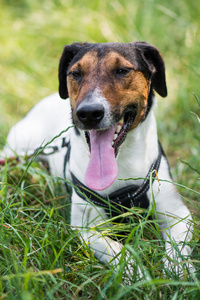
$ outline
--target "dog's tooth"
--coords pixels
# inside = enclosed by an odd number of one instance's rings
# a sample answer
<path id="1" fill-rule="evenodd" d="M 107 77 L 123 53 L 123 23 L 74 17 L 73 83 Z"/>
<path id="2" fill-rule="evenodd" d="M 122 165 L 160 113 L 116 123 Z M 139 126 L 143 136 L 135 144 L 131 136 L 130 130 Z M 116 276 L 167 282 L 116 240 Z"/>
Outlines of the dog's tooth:
<path id="1" fill-rule="evenodd" d="M 120 125 L 118 125 L 116 129 L 116 132 L 119 133 L 120 131 L 122 126 Z"/>
<path id="2" fill-rule="evenodd" d="M 113 139 L 116 140 L 118 136 L 115 132 Z"/>
<path id="3" fill-rule="evenodd" d="M 124 121 L 124 118 L 122 118 L 119 122 L 118 124 L 121 125 L 123 125 Z"/>

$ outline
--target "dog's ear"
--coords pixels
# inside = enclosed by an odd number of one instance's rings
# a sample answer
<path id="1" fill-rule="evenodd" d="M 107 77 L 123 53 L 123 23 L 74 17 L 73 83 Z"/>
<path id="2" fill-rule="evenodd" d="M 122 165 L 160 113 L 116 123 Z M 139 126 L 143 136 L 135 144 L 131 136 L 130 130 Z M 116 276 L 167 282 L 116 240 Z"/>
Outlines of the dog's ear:
<path id="1" fill-rule="evenodd" d="M 152 73 L 152 78 L 151 83 L 152 81 L 152 87 L 160 96 L 165 97 L 167 96 L 167 90 L 165 76 L 165 65 L 162 57 L 160 53 L 156 47 L 152 46 L 145 42 L 137 42 L 133 44 L 138 48 Z"/>
<path id="2" fill-rule="evenodd" d="M 61 56 L 59 66 L 59 75 L 58 73 L 59 81 L 59 93 L 61 98 L 64 99 L 68 98 L 67 79 L 67 70 L 70 63 L 74 57 L 85 44 L 78 43 L 74 43 L 71 45 L 66 45 Z"/>

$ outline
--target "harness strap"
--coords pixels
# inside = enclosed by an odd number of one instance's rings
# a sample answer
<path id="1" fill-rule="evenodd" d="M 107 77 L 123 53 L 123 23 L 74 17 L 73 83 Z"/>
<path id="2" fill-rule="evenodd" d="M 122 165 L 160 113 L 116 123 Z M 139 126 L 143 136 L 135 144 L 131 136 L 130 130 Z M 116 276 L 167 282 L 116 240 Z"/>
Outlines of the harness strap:
<path id="1" fill-rule="evenodd" d="M 74 190 L 82 199 L 93 202 L 95 204 L 103 208 L 110 213 L 112 212 L 112 216 L 115 216 L 122 212 L 124 212 L 124 208 L 138 207 L 147 209 L 149 205 L 149 200 L 147 196 L 147 193 L 150 187 L 150 175 L 154 170 L 158 172 L 161 160 L 161 158 L 164 153 L 160 142 L 158 142 L 159 148 L 159 153 L 157 158 L 151 166 L 147 175 L 143 182 L 140 186 L 132 184 L 128 186 L 122 188 L 110 194 L 106 197 L 103 197 L 96 192 L 90 189 L 78 180 L 72 172 L 71 174 L 73 186 L 78 187 Z M 155 171 L 152 175 L 154 179 L 156 176 Z M 116 207 L 117 204 L 117 209 Z"/>

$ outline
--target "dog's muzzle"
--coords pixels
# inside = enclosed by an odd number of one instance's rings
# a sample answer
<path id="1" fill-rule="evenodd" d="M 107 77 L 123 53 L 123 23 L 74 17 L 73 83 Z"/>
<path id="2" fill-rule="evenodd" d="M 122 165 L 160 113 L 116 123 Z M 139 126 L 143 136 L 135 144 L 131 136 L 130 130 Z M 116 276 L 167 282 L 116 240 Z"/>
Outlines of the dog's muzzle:
<path id="1" fill-rule="evenodd" d="M 116 159 L 119 149 L 131 127 L 135 119 L 137 112 L 136 106 L 130 106 L 126 107 L 121 116 L 115 109 L 115 113 L 111 113 L 109 107 L 108 110 L 105 102 L 97 101 L 90 101 L 92 100 L 87 98 L 79 104 L 74 112 L 74 121 L 78 128 L 84 130 L 87 143 L 89 147 L 90 155 L 90 160 L 85 175 L 85 181 L 88 187 L 94 190 L 104 190 L 110 186 L 116 178 L 118 173 L 118 168 Z"/>

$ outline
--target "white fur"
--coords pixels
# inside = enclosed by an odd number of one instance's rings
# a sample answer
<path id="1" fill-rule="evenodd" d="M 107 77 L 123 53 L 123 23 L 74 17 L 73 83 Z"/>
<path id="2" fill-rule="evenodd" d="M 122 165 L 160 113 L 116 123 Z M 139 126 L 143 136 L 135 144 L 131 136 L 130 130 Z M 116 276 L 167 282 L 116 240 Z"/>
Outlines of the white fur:
<path id="1" fill-rule="evenodd" d="M 13 127 L 10 132 L 7 139 L 7 144 L 4 148 L 4 155 L 10 157 L 16 152 L 21 155 L 27 151 L 32 151 L 42 144 L 43 145 L 57 135 L 64 129 L 72 125 L 71 118 L 71 108 L 69 100 L 65 101 L 61 100 L 57 93 L 44 99 L 40 102 L 29 112 L 27 116 Z M 105 196 L 105 195 L 131 183 L 130 181 L 117 180 L 119 179 L 143 177 L 146 176 L 153 161 L 157 158 L 158 152 L 157 131 L 155 118 L 152 109 L 145 120 L 137 128 L 130 132 L 121 147 L 117 159 L 119 172 L 118 177 L 112 185 L 105 191 L 98 193 Z M 160 229 L 163 237 L 166 241 L 166 252 L 172 258 L 176 256 L 176 252 L 170 242 L 171 240 L 175 242 L 181 250 L 182 255 L 186 256 L 191 252 L 188 246 L 182 248 L 182 244 L 186 241 L 190 240 L 192 236 L 191 230 L 188 230 L 188 223 L 191 219 L 190 213 L 186 206 L 184 205 L 173 184 L 161 181 L 160 183 L 154 181 L 153 188 L 157 213 L 156 216 L 160 222 Z M 90 204 L 79 197 L 73 189 L 71 201 L 72 201 L 71 214 L 71 225 L 80 230 L 80 234 L 86 243 L 89 243 L 92 249 L 99 260 L 105 263 L 111 263 L 115 265 L 119 262 L 121 250 L 123 246 L 117 242 L 97 232 L 92 228 L 108 218 L 103 209 Z M 83 184 L 86 169 L 89 161 L 89 152 L 83 133 L 81 137 L 75 134 L 75 130 L 72 128 L 52 143 L 58 145 L 60 151 L 48 157 L 51 171 L 54 175 L 63 176 L 63 172 L 64 156 L 66 152 L 65 148 L 61 148 L 61 138 L 66 137 L 66 140 L 70 140 L 71 150 L 70 162 L 67 168 L 67 176 L 70 180 L 70 170 Z M 171 180 L 166 159 L 162 156 L 161 162 L 158 174 L 159 179 Z M 141 184 L 142 180 L 135 180 L 133 184 Z M 169 260 L 165 259 L 165 264 L 169 265 Z M 97 98 L 100 98 L 97 90 Z M 148 195 L 151 198 L 149 190 Z"/>

